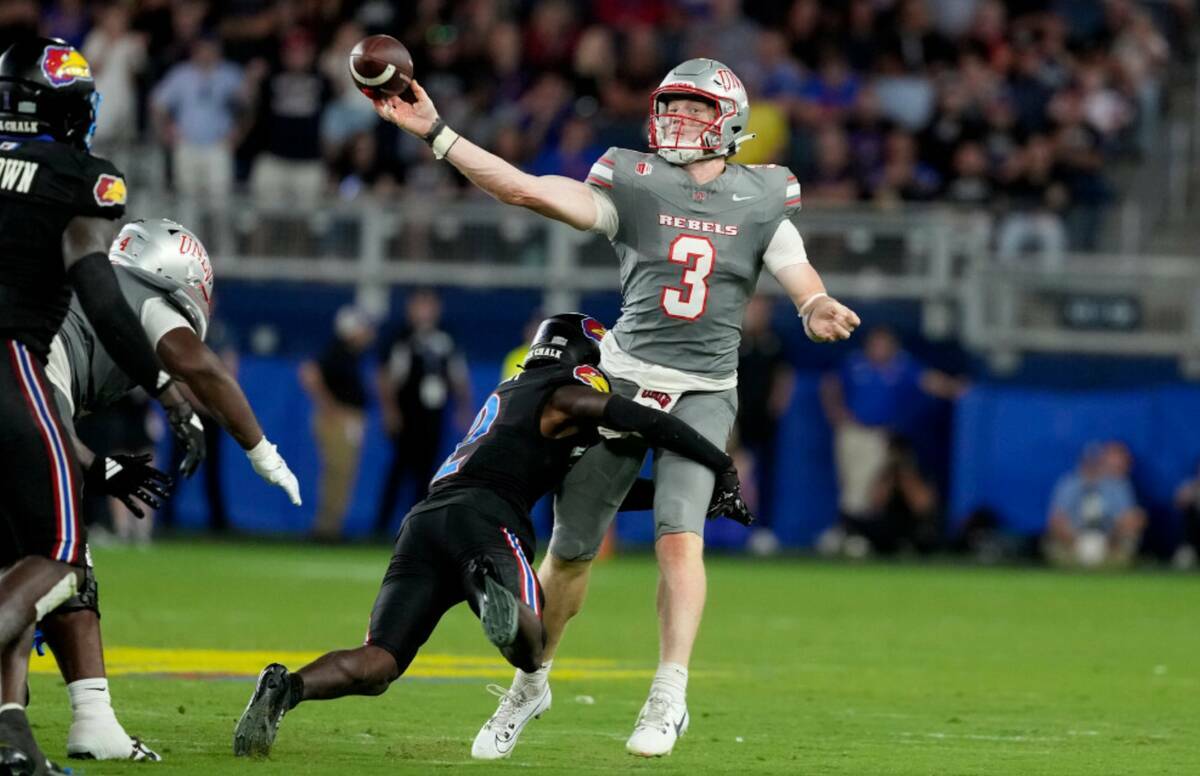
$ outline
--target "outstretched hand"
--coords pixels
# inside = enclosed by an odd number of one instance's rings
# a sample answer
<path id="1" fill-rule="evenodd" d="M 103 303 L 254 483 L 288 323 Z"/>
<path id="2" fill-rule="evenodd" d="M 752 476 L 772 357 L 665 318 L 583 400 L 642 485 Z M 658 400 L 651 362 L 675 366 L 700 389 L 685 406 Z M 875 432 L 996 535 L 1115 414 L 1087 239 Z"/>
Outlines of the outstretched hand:
<path id="1" fill-rule="evenodd" d="M 134 498 L 152 509 L 159 509 L 170 495 L 173 480 L 151 464 L 152 458 L 150 454 L 134 455 L 117 454 L 97 458 L 85 475 L 85 486 L 120 500 L 138 518 L 144 518 L 144 513 Z"/>
<path id="2" fill-rule="evenodd" d="M 422 137 L 429 132 L 438 117 L 438 113 L 430 97 L 415 79 L 409 84 L 414 101 L 410 103 L 398 96 L 394 96 L 373 100 L 374 107 L 378 115 L 383 119 L 418 137 Z"/>

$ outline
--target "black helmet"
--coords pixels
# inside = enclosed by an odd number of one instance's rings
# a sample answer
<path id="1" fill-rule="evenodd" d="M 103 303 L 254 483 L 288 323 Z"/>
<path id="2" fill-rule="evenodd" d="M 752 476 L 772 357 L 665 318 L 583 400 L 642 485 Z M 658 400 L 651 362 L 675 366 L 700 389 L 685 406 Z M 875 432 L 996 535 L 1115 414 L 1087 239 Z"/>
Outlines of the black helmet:
<path id="1" fill-rule="evenodd" d="M 561 363 L 570 366 L 585 365 L 598 366 L 600 359 L 600 342 L 607 330 L 598 320 L 580 313 L 563 313 L 544 319 L 539 326 L 523 363 L 525 368 Z"/>
<path id="2" fill-rule="evenodd" d="M 99 96 L 95 91 L 91 68 L 83 55 L 63 40 L 54 38 L 31 38 L 12 44 L 0 57 L 0 135 L 34 137 L 44 135 L 84 150 L 89 148 L 94 127 Z"/>

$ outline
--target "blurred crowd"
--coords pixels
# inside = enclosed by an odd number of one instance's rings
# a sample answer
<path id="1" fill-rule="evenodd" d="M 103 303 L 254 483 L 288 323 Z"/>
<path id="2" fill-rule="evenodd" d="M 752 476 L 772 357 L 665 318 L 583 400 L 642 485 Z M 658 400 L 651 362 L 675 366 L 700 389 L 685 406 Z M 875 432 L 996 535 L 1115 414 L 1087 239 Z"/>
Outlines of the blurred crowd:
<path id="1" fill-rule="evenodd" d="M 413 51 L 417 75 L 450 125 L 530 172 L 581 177 L 608 145 L 644 148 L 648 95 L 672 65 L 692 56 L 716 57 L 738 72 L 751 94 L 753 143 L 745 145 L 740 161 L 786 163 L 801 177 L 807 204 L 936 200 L 994 211 L 1000 218 L 997 249 L 1006 258 L 1032 247 L 1054 256 L 1065 246 L 1093 249 L 1103 208 L 1114 198 L 1105 168 L 1113 159 L 1144 154 L 1159 140 L 1169 63 L 1187 57 L 1195 0 L 844 0 L 413 0 L 115 0 L 8 0 L 0 10 L 0 39 L 36 31 L 64 38 L 81 48 L 93 65 L 104 100 L 96 138 L 99 151 L 115 155 L 144 141 L 167 149 L 169 184 L 180 192 L 221 198 L 240 186 L 260 197 L 305 205 L 331 192 L 347 199 L 390 192 L 404 182 L 418 192 L 478 196 L 445 166 L 432 164 L 425 148 L 378 121 L 347 75 L 347 54 L 367 33 L 393 33 Z"/>

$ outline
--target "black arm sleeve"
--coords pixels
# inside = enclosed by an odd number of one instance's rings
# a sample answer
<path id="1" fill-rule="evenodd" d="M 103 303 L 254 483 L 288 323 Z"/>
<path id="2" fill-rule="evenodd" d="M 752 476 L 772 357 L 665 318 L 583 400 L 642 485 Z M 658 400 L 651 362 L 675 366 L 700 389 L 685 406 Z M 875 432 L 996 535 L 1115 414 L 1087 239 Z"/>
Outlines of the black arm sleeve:
<path id="1" fill-rule="evenodd" d="M 158 384 L 160 368 L 138 319 L 124 298 L 108 257 L 104 253 L 96 252 L 88 255 L 71 265 L 67 272 L 69 280 L 77 293 L 81 305 L 105 349 L 121 369 L 152 396 L 157 396 L 162 388 Z"/>
<path id="2" fill-rule="evenodd" d="M 653 447 L 665 449 L 691 459 L 719 473 L 732 467 L 732 461 L 729 456 L 684 422 L 664 412 L 640 405 L 622 396 L 612 395 L 605 404 L 601 425 L 615 431 L 625 431 L 638 433 Z"/>
<path id="3" fill-rule="evenodd" d="M 644 478 L 638 478 L 633 485 L 618 508 L 618 512 L 631 511 L 643 511 L 653 509 L 655 489 L 653 480 Z"/>

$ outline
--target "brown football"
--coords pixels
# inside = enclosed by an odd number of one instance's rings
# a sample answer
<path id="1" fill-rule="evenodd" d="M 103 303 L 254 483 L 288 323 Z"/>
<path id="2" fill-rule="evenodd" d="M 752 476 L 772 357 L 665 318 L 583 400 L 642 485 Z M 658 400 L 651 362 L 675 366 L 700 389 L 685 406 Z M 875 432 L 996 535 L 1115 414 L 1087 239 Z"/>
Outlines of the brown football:
<path id="1" fill-rule="evenodd" d="M 407 99 L 412 97 L 407 93 L 413 76 L 413 61 L 410 53 L 400 41 L 388 35 L 379 34 L 367 37 L 354 46 L 349 56 L 349 68 L 356 87 L 369 98 L 378 99 L 391 96 L 402 95 Z"/>

